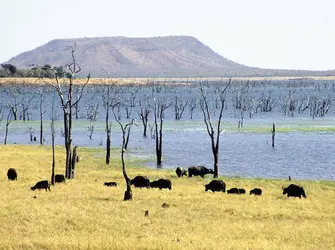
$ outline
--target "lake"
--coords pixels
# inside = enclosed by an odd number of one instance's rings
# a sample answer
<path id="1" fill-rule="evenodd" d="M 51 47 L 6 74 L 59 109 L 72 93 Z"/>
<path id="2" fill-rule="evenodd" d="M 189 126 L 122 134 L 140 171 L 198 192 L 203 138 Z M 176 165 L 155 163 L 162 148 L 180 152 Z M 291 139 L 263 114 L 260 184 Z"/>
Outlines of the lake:
<path id="1" fill-rule="evenodd" d="M 288 179 L 289 174 L 293 179 L 330 180 L 335 180 L 335 128 L 335 112 L 332 103 L 335 94 L 332 81 L 322 82 L 309 81 L 292 83 L 292 80 L 283 82 L 259 83 L 254 83 L 247 88 L 241 83 L 234 85 L 226 96 L 226 106 L 224 113 L 225 131 L 221 134 L 220 145 L 220 174 L 227 176 L 233 176 L 259 178 L 273 178 Z M 213 160 L 210 141 L 198 101 L 190 120 L 190 102 L 199 100 L 199 86 L 167 87 L 155 92 L 156 100 L 171 102 L 171 107 L 165 111 L 163 129 L 163 163 L 161 168 L 187 167 L 193 165 L 204 165 L 212 168 Z M 133 126 L 127 152 L 127 157 L 137 157 L 143 159 L 147 167 L 156 168 L 155 149 L 155 140 L 151 138 L 149 128 L 147 138 L 142 135 L 143 127 L 138 115 L 138 101 L 152 99 L 153 87 L 138 87 L 125 87 L 117 92 L 118 98 L 123 104 L 120 109 L 121 121 L 125 122 L 132 118 L 136 118 L 138 126 Z M 93 86 L 87 88 L 83 98 L 80 103 L 78 119 L 74 119 L 73 136 L 73 144 L 82 147 L 105 147 L 105 128 L 104 123 L 105 113 L 102 98 L 104 91 L 102 87 Z M 39 101 L 37 88 L 31 88 L 22 90 L 14 97 L 6 92 L 8 88 L 2 87 L 1 95 L 2 119 L 0 126 L 0 143 L 4 143 L 4 134 L 8 107 L 15 102 L 24 103 L 30 107 L 29 121 L 11 121 L 9 126 L 8 143 L 27 144 L 35 144 L 38 142 L 31 142 L 28 131 L 29 127 L 35 131 L 34 135 L 38 136 L 39 126 Z M 64 140 L 61 136 L 62 124 L 58 96 L 50 89 L 45 92 L 43 108 L 44 113 L 45 145 L 51 145 L 50 122 L 51 103 L 54 102 L 59 120 L 56 123 L 56 144 L 62 145 Z M 215 105 L 215 89 L 221 84 L 215 83 L 207 89 L 208 98 L 212 112 L 213 123 L 217 120 L 217 109 Z M 114 149 L 120 147 L 121 141 L 121 130 L 115 120 L 111 118 L 112 126 L 112 145 Z M 329 100 L 327 112 L 322 116 L 310 107 L 314 104 L 322 106 L 322 100 Z M 272 111 L 262 112 L 260 108 L 256 110 L 257 105 L 268 98 L 273 104 Z M 178 120 L 174 119 L 176 102 L 182 105 L 186 105 L 182 118 Z M 276 124 L 275 148 L 271 148 L 271 133 L 272 123 Z M 88 126 L 94 126 L 94 131 L 91 140 L 88 135 Z M 236 108 L 236 101 L 238 97 L 243 108 Z M 131 111 L 131 115 L 126 119 L 126 106 Z M 152 126 L 153 117 L 151 113 L 148 122 Z M 243 128 L 239 129 L 237 124 L 243 120 Z M 290 102 L 294 108 L 293 112 L 288 109 Z M 96 119 L 88 119 L 94 112 Z M 133 108 L 129 103 L 133 99 L 134 103 Z M 22 105 L 17 105 L 18 109 L 23 110 Z M 310 106 L 301 112 L 305 105 Z"/>

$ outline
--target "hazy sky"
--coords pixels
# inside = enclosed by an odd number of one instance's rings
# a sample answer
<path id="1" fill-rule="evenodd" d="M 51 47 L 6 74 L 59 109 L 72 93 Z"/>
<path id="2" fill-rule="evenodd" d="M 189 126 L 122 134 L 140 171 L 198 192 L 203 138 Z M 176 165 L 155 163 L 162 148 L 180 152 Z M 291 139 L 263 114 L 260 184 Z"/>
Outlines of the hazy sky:
<path id="1" fill-rule="evenodd" d="M 111 36 L 146 37 L 176 35 L 189 35 L 195 37 L 221 55 L 236 62 L 255 67 L 289 69 L 314 69 L 318 70 L 335 69 L 335 0 L 93 0 L 0 0 L 1 37 L 0 42 L 0 62 L 6 61 L 20 53 L 31 50 L 48 42 L 53 39 L 62 38 L 96 37 Z"/>

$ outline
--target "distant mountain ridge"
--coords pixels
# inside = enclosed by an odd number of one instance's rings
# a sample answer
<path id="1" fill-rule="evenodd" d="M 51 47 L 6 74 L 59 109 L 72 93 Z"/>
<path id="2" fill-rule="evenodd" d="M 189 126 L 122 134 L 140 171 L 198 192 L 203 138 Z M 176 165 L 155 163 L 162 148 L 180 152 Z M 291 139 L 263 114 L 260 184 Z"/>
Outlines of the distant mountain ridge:
<path id="1" fill-rule="evenodd" d="M 300 76 L 311 75 L 325 75 L 334 74 L 335 71 L 305 71 L 264 69 L 246 66 L 232 61 L 216 53 L 210 48 L 195 38 L 190 36 L 168 36 L 164 37 L 140 38 L 114 37 L 80 38 L 66 39 L 59 39 L 53 40 L 33 50 L 22 53 L 12 58 L 6 63 L 10 63 L 20 68 L 27 68 L 28 65 L 35 64 L 41 65 L 48 64 L 55 66 L 60 66 L 71 62 L 71 55 L 68 46 L 72 46 L 76 43 L 75 59 L 82 69 L 81 75 L 86 75 L 90 73 L 92 77 L 103 77 L 107 74 L 103 71 L 109 71 L 109 77 L 201 77 L 224 76 L 284 76 L 296 75 Z"/>

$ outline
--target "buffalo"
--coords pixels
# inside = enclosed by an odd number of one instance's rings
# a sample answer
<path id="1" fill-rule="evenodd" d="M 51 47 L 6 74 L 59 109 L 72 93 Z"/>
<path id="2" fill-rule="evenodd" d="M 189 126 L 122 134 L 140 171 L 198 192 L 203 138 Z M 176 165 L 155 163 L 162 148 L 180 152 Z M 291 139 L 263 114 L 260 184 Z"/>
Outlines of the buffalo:
<path id="1" fill-rule="evenodd" d="M 214 174 L 214 171 L 211 169 L 209 169 L 204 166 L 192 166 L 188 168 L 188 175 L 189 177 L 196 176 L 201 176 L 203 179 L 206 174 Z"/>
<path id="2" fill-rule="evenodd" d="M 287 187 L 282 187 L 283 191 L 283 194 L 287 194 L 287 197 L 297 197 L 301 198 L 302 195 L 305 198 L 307 198 L 303 187 L 298 185 L 292 184 L 291 184 Z"/>
<path id="3" fill-rule="evenodd" d="M 9 168 L 7 172 L 8 181 L 9 180 L 13 180 L 11 181 L 17 180 L 17 173 L 15 169 L 13 168 Z"/>
<path id="4" fill-rule="evenodd" d="M 160 190 L 164 188 L 167 189 L 171 190 L 172 186 L 172 184 L 170 180 L 166 179 L 158 179 L 160 180 L 150 182 L 150 187 L 153 188 L 159 188 Z"/>
<path id="5" fill-rule="evenodd" d="M 65 176 L 62 174 L 56 174 L 55 177 L 55 183 L 60 183 L 65 182 Z"/>
<path id="6" fill-rule="evenodd" d="M 116 187 L 118 184 L 115 182 L 106 182 L 105 181 L 104 186 L 111 187 Z"/>
<path id="7" fill-rule="evenodd" d="M 232 188 L 226 191 L 228 192 L 226 193 L 231 194 L 245 194 L 246 190 L 245 192 L 245 189 L 236 188 Z"/>
<path id="8" fill-rule="evenodd" d="M 136 176 L 135 178 L 131 180 L 131 185 L 134 185 L 136 187 L 140 187 L 140 188 L 144 187 L 149 188 L 150 186 L 150 181 L 148 177 L 144 176 Z"/>
<path id="9" fill-rule="evenodd" d="M 226 187 L 225 183 L 221 180 L 213 180 L 208 184 L 204 185 L 205 187 L 205 191 L 211 190 L 213 192 L 220 191 L 224 192 L 226 191 Z"/>
<path id="10" fill-rule="evenodd" d="M 259 188 L 255 188 L 251 190 L 250 191 L 250 196 L 251 194 L 256 195 L 262 195 L 262 190 Z"/>
<path id="11" fill-rule="evenodd" d="M 31 190 L 35 191 L 33 190 L 37 189 L 45 189 L 47 192 L 48 190 L 51 191 L 50 188 L 50 183 L 46 180 L 44 180 L 42 181 L 37 182 L 34 186 L 31 187 Z"/>
<path id="12" fill-rule="evenodd" d="M 239 190 L 239 194 L 245 194 L 246 193 L 245 189 L 241 188 L 237 189 Z"/>
<path id="13" fill-rule="evenodd" d="M 186 170 L 181 167 L 177 167 L 176 172 L 177 176 L 180 177 L 187 176 L 187 170 Z"/>

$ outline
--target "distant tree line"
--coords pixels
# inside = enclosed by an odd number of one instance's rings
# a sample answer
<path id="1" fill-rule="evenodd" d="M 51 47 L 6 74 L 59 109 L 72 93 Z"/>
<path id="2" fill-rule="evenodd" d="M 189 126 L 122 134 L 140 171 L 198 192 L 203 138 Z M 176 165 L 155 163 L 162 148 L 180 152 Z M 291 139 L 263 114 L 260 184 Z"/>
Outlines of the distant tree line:
<path id="1" fill-rule="evenodd" d="M 56 73 L 58 78 L 62 78 L 67 76 L 64 67 L 61 66 L 57 67 L 56 66 L 52 67 L 51 65 L 47 64 L 46 64 L 41 67 L 32 67 L 28 69 L 20 69 L 15 66 L 16 65 L 10 64 L 1 64 L 0 73 L 0 77 L 4 78 L 7 77 L 30 78 L 28 77 L 37 78 L 54 78 Z"/>

